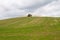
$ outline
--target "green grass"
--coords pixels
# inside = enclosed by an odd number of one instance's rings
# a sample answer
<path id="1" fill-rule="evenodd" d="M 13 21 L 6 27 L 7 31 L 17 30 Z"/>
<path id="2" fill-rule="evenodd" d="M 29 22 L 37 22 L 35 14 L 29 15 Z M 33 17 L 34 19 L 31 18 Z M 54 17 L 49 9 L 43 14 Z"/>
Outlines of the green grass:
<path id="1" fill-rule="evenodd" d="M 0 20 L 0 40 L 60 40 L 60 18 L 56 18 L 46 17 L 23 17 L 21 18 L 15 18 L 4 20 Z"/>

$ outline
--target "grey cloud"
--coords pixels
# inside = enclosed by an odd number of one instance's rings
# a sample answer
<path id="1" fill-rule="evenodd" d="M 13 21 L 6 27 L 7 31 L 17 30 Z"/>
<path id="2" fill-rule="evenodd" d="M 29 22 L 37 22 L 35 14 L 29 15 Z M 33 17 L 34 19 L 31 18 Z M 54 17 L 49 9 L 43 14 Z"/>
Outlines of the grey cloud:
<path id="1" fill-rule="evenodd" d="M 16 0 L 11 0 L 9 3 L 9 4 L 3 4 L 4 3 L 0 4 L 0 8 L 2 8 L 2 9 L 0 9 L 1 11 L 0 11 L 0 20 L 1 18 L 10 18 L 11 17 L 23 16 L 29 13 L 32 13 L 33 15 L 41 16 L 41 15 L 50 16 L 50 15 L 52 16 L 55 15 L 55 16 L 58 15 L 59 16 L 60 15 L 59 13 L 60 13 L 59 11 L 60 11 L 60 9 L 59 9 L 60 7 L 58 5 L 59 5 L 59 2 L 58 2 L 59 0 L 31 0 L 29 1 L 29 0 L 26 0 L 26 1 L 25 0 L 18 0 L 17 2 Z M 49 8 L 51 8 L 51 6 L 54 6 L 55 7 L 55 5 L 57 5 L 57 7 L 56 8 L 53 8 L 50 10 Z M 48 11 L 46 11 L 46 9 L 44 9 L 44 7 L 47 8 L 46 6 L 48 6 L 48 9 L 47 9 Z M 58 3 L 52 3 L 52 2 L 55 2 L 55 1 L 58 2 Z M 55 14 L 54 14 L 54 11 L 55 11 Z M 23 3 L 25 2 L 26 4 Z M 7 1 L 7 3 L 9 2 Z M 21 4 L 20 2 L 22 2 Z M 53 10 L 51 11 L 51 10 Z M 15 2 L 14 1 L 15 1 Z M 37 2 L 36 2 L 37 1 Z M 31 2 L 31 3 L 30 3 Z M 58 14 L 57 13 L 58 13 Z"/>
<path id="2" fill-rule="evenodd" d="M 40 15 L 45 16 L 56 17 L 60 17 L 60 0 L 56 1 L 51 2 L 53 3 L 49 3 L 49 4 L 44 6 L 40 8 L 35 12 L 32 14 L 39 16 L 42 16 Z M 37 14 L 35 14 L 35 13 L 36 13 Z"/>
<path id="3" fill-rule="evenodd" d="M 43 2 L 39 2 L 39 1 L 33 5 L 22 8 L 18 8 L 21 7 L 19 5 L 15 8 L 22 10 L 20 9 L 25 10 L 29 12 L 33 12 L 37 9 L 50 3 L 55 0 L 44 0 L 46 1 L 43 0 Z"/>

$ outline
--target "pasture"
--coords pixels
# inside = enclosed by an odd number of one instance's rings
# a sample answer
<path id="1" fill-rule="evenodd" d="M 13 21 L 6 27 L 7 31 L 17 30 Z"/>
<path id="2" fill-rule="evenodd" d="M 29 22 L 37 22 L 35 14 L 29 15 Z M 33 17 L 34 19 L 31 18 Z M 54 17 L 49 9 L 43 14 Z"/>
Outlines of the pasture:
<path id="1" fill-rule="evenodd" d="M 0 20 L 0 40 L 60 40 L 60 18 L 56 18 L 46 17 L 22 17 L 20 18 L 15 18 L 3 20 Z"/>

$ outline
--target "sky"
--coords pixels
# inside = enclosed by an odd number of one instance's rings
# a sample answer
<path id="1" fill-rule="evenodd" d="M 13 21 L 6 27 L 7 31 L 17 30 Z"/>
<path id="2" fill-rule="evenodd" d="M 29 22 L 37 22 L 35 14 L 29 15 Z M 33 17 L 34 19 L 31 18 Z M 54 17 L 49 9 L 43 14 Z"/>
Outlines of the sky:
<path id="1" fill-rule="evenodd" d="M 32 14 L 34 16 L 38 16 L 51 17 L 60 17 L 60 0 L 0 0 L 0 19 L 7 19 L 8 18 L 19 17 L 17 16 L 21 17 L 26 16 L 28 14 Z"/>

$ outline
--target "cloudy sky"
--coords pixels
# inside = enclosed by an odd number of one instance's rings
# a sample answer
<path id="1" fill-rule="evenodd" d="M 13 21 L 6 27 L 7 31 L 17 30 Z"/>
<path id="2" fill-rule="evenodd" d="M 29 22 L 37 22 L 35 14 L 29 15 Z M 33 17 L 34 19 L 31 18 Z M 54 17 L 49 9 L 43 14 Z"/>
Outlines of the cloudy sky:
<path id="1" fill-rule="evenodd" d="M 11 17 L 24 16 L 28 14 L 29 13 L 30 13 L 34 16 L 45 16 L 56 17 L 60 17 L 60 0 L 0 0 L 0 19 L 11 18 Z"/>

